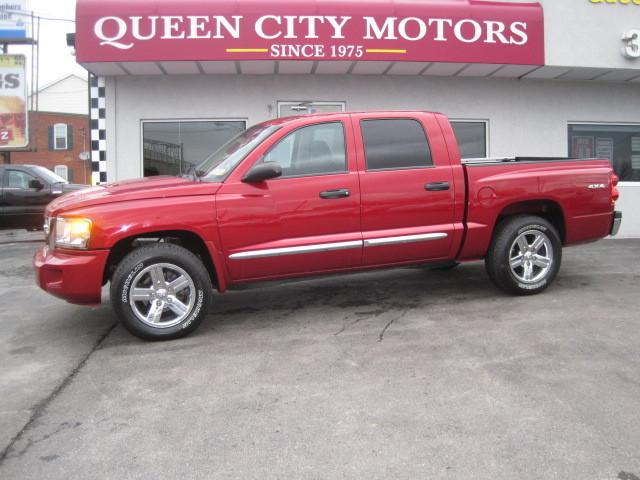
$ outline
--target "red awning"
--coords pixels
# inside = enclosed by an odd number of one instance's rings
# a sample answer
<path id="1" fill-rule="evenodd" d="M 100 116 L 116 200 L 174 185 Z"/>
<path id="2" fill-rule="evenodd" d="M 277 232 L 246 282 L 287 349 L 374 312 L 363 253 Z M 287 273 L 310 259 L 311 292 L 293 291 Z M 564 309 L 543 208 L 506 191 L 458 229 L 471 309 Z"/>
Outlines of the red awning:
<path id="1" fill-rule="evenodd" d="M 157 62 L 258 61 L 441 62 L 506 65 L 544 65 L 544 28 L 542 7 L 537 3 L 510 3 L 469 0 L 270 0 L 77 0 L 76 56 L 79 63 L 87 65 L 103 62 L 115 62 L 125 66 L 127 62 Z"/>

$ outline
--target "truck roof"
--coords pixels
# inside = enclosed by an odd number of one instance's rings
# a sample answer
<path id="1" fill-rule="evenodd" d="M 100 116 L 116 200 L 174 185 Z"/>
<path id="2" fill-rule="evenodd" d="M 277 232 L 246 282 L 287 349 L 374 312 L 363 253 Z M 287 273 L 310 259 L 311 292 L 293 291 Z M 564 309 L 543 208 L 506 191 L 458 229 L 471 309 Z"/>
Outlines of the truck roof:
<path id="1" fill-rule="evenodd" d="M 37 167 L 37 165 L 29 164 L 16 164 L 10 163 L 12 164 L 0 164 L 0 169 L 9 168 L 32 168 Z"/>
<path id="2" fill-rule="evenodd" d="M 416 115 L 428 113 L 433 114 L 440 114 L 442 113 L 417 110 L 365 110 L 361 111 L 330 112 L 282 117 L 261 122 L 262 124 L 275 125 L 283 125 L 294 122 L 297 122 L 302 119 L 315 118 L 313 119 L 325 117 L 328 118 L 339 116 L 357 114 L 369 114 L 375 117 L 383 117 L 387 114 L 405 114 L 414 116 Z"/>

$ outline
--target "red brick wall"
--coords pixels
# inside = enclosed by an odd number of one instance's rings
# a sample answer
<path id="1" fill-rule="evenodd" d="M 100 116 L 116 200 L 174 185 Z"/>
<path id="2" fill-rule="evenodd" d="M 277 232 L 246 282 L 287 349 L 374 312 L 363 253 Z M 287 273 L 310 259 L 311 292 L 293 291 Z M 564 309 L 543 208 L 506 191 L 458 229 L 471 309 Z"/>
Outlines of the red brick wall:
<path id="1" fill-rule="evenodd" d="M 82 183 L 91 184 L 91 162 L 79 160 L 80 153 L 90 151 L 90 131 L 87 115 L 40 112 L 29 112 L 30 146 L 28 151 L 11 151 L 11 164 L 31 164 L 43 166 L 53 171 L 56 165 L 66 165 L 69 171 L 73 170 L 73 183 Z M 49 143 L 48 128 L 58 122 L 72 126 L 73 144 L 71 150 L 49 150 Z M 71 171 L 69 175 L 71 181 Z"/>

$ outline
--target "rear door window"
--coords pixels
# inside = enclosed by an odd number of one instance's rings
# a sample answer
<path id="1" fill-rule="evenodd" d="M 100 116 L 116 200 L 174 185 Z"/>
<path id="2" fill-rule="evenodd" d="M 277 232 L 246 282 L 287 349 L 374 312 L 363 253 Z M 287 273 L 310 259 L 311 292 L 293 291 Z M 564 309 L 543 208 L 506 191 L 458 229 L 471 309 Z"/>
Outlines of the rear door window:
<path id="1" fill-rule="evenodd" d="M 433 166 L 432 156 L 425 132 L 420 122 L 413 119 L 373 119 L 361 121 L 361 128 L 365 150 L 366 164 L 367 170 L 387 170 L 421 168 Z"/>

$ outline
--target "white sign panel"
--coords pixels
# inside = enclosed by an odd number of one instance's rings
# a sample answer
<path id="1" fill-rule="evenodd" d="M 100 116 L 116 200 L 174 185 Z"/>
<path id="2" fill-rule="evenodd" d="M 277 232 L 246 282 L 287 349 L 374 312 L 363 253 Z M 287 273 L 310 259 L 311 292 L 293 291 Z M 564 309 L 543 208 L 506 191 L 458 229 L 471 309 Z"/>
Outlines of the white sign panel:
<path id="1" fill-rule="evenodd" d="M 0 0 L 0 39 L 20 39 L 28 37 L 27 28 L 31 21 L 29 9 L 28 0 Z"/>

